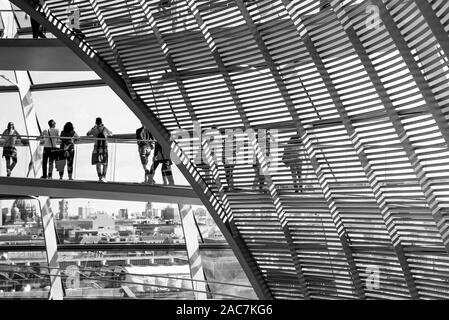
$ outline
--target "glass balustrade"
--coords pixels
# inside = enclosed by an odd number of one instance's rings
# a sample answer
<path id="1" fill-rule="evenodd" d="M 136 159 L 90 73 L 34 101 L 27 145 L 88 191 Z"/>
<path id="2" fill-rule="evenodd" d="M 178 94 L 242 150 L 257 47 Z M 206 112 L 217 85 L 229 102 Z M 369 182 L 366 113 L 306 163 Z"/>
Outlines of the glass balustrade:
<path id="1" fill-rule="evenodd" d="M 44 299 L 48 297 L 50 286 L 50 280 L 49 273 L 54 269 L 58 271 L 56 276 L 60 277 L 65 291 L 65 299 L 137 298 L 150 299 L 194 299 L 194 284 L 203 280 L 191 280 L 186 251 L 103 251 L 60 251 L 58 255 L 59 267 L 49 268 L 46 259 L 45 252 L 36 251 L 30 252 L 4 252 L 0 258 L 0 298 L 23 299 Z M 206 277 L 206 292 L 208 298 L 219 299 L 251 299 L 255 298 L 252 288 L 239 269 L 239 265 L 230 251 L 202 252 L 205 257 L 204 265 Z"/>
<path id="2" fill-rule="evenodd" d="M 145 172 L 142 166 L 140 159 L 137 145 L 135 140 L 129 139 L 116 139 L 112 138 L 108 140 L 108 163 L 106 177 L 106 181 L 110 182 L 125 183 L 143 183 L 145 180 Z M 16 166 L 12 172 L 11 177 L 28 178 L 38 178 L 42 176 L 42 167 L 43 147 L 37 136 L 26 136 L 22 135 L 22 140 L 17 142 L 16 148 L 17 148 L 18 161 Z M 92 158 L 92 153 L 94 149 L 95 138 L 85 137 L 81 137 L 75 145 L 73 161 L 73 180 L 90 181 L 94 180 L 98 181 L 96 166 L 91 164 Z M 53 166 L 52 177 L 53 180 L 60 179 L 60 175 L 58 170 L 57 165 L 64 169 L 63 174 L 63 180 L 68 180 L 68 174 L 69 160 L 59 164 L 55 161 Z M 188 186 L 187 182 L 174 164 L 171 167 L 175 185 L 182 186 Z M 169 184 L 163 179 L 162 172 L 162 166 L 158 165 L 153 178 L 156 185 L 160 185 Z M 0 176 L 6 176 L 6 168 L 5 159 L 2 159 L 0 167 Z M 150 169 L 153 161 L 154 150 L 149 157 L 147 168 Z M 63 152 L 57 153 L 57 157 L 62 156 Z M 0 140 L 0 150 L 3 145 Z M 30 164 L 33 158 L 33 165 Z"/>
<path id="3" fill-rule="evenodd" d="M 59 257 L 59 264 L 62 271 L 62 278 L 67 298 L 82 298 L 87 296 L 90 298 L 118 296 L 159 299 L 169 298 L 167 299 L 193 298 L 192 289 L 192 283 L 190 279 L 190 271 L 185 251 L 126 251 L 122 252 L 112 251 L 97 251 L 93 252 L 60 252 Z"/>
<path id="4" fill-rule="evenodd" d="M 50 205 L 55 221 L 55 225 L 59 243 L 71 245 L 112 245 L 135 244 L 180 245 L 185 243 L 183 229 L 178 205 L 163 203 L 71 198 L 64 199 L 51 198 Z M 29 198 L 11 199 L 16 197 L 11 195 L 9 199 L 0 200 L 1 215 L 0 224 L 0 246 L 12 245 L 21 247 L 38 246 L 44 245 L 44 238 L 40 212 L 40 206 L 38 200 Z M 192 206 L 200 243 L 215 245 L 226 244 L 225 239 L 217 226 L 205 208 L 201 206 Z"/>
<path id="5" fill-rule="evenodd" d="M 13 251 L 14 252 L 0 251 L 0 299 L 44 299 L 48 298 L 50 287 L 50 280 L 47 267 L 46 254 L 44 251 L 21 252 Z"/>

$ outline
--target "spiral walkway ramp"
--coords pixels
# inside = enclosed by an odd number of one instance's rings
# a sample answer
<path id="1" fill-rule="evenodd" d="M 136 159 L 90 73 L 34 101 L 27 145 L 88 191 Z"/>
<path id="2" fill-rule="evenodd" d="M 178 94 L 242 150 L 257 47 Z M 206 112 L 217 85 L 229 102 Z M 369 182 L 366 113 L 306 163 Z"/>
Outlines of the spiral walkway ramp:
<path id="1" fill-rule="evenodd" d="M 166 186 L 148 185 L 132 183 L 114 183 L 100 184 L 96 182 L 79 180 L 77 181 L 65 181 L 38 179 L 14 178 L 10 177 L 6 178 L 2 177 L 0 180 L 0 194 L 5 197 L 7 196 L 12 197 L 47 196 L 57 198 L 87 198 L 98 199 L 132 201 L 148 201 L 166 203 L 185 203 L 202 205 L 191 188 L 176 186 Z"/>
<path id="2" fill-rule="evenodd" d="M 164 148 L 171 148 L 180 160 L 179 168 L 220 227 L 260 298 L 271 299 L 449 299 L 449 225 L 447 220 L 449 204 L 449 38 L 449 3 L 444 0 L 376 0 L 364 1 L 274 0 L 254 1 L 232 0 L 75 0 L 81 14 L 81 35 L 70 30 L 66 25 L 68 0 L 47 0 L 36 10 L 25 0 L 11 0 L 19 7 L 41 23 L 101 77 L 140 119 L 148 125 Z M 212 158 L 209 141 L 200 137 L 170 139 L 170 132 L 180 127 L 191 134 L 199 121 L 203 129 L 240 130 L 244 147 L 254 151 L 258 160 L 253 164 L 235 160 L 232 183 L 227 176 L 229 168 Z M 268 155 L 252 131 L 276 133 L 277 145 Z M 206 163 L 199 166 L 194 160 L 195 149 L 204 146 Z M 300 182 L 294 176 L 292 163 L 301 164 Z M 264 173 L 263 180 L 258 174 L 260 167 Z"/>

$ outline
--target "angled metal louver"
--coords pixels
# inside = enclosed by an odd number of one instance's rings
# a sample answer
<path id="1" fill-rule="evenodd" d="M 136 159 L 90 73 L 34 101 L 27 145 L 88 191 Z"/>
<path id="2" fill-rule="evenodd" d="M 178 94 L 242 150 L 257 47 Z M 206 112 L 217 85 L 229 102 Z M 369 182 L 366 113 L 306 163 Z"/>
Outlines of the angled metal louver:
<path id="1" fill-rule="evenodd" d="M 182 162 L 182 171 L 224 232 L 260 298 L 289 299 L 420 299 L 449 298 L 449 122 L 449 36 L 449 7 L 446 0 L 269 0 L 261 1 L 225 0 L 77 0 L 81 15 L 80 27 L 84 37 L 80 39 L 65 27 L 67 0 L 46 0 L 40 18 L 25 1 L 13 0 L 15 4 L 31 14 L 78 54 L 118 93 L 140 118 L 150 123 L 165 146 L 170 147 L 169 132 L 178 128 L 193 132 L 198 121 L 203 129 L 219 129 L 221 142 L 226 129 L 234 129 L 242 146 L 255 154 L 258 161 L 248 164 L 239 152 L 231 167 L 214 159 L 208 143 L 196 137 L 173 144 Z M 276 130 L 277 146 L 267 154 L 261 145 L 260 132 L 266 129 Z M 195 163 L 195 152 L 201 144 L 206 150 L 206 163 Z"/>

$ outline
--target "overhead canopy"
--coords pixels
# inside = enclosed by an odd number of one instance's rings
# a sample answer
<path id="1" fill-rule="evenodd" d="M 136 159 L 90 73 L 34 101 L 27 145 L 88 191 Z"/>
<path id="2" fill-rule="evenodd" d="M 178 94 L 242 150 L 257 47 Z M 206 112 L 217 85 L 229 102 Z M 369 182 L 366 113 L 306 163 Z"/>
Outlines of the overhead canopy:
<path id="1" fill-rule="evenodd" d="M 41 179 L 33 179 L 5 177 L 0 177 L 0 190 L 1 198 L 14 197 L 14 198 L 28 196 L 49 196 L 55 198 L 78 198 L 101 199 L 112 200 L 154 202 L 169 203 L 194 204 L 200 205 L 202 203 L 190 187 L 160 186 L 143 184 L 121 183 L 109 183 L 105 184 L 91 181 L 64 181 L 64 182 Z"/>
<path id="2" fill-rule="evenodd" d="M 0 70 L 17 70 L 40 71 L 90 71 L 91 69 L 75 54 L 57 39 L 0 39 Z"/>

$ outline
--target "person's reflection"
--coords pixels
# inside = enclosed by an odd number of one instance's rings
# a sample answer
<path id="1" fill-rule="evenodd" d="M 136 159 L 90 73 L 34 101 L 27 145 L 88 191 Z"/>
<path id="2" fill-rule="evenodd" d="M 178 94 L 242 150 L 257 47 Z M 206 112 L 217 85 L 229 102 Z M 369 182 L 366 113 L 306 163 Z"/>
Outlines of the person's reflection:
<path id="1" fill-rule="evenodd" d="M 330 5 L 329 0 L 320 0 L 320 12 L 324 10 L 329 7 L 330 7 Z"/>
<path id="2" fill-rule="evenodd" d="M 170 15 L 171 13 L 171 0 L 160 0 L 159 3 L 160 12 L 161 12 L 165 15 Z"/>
<path id="3" fill-rule="evenodd" d="M 296 193 L 303 193 L 302 176 L 302 169 L 303 161 L 305 157 L 303 148 L 302 141 L 299 135 L 293 135 L 289 140 L 286 147 L 284 148 L 284 152 L 282 160 L 287 167 L 289 167 L 292 177 L 293 187 Z"/>

